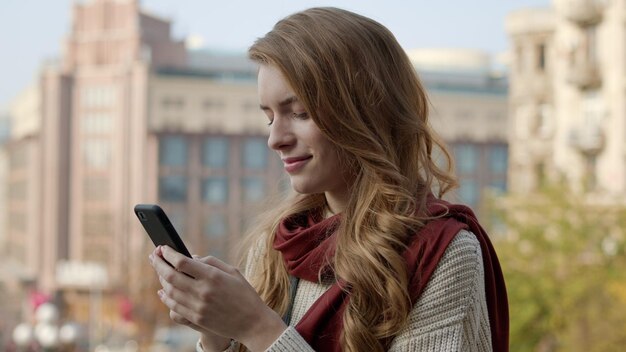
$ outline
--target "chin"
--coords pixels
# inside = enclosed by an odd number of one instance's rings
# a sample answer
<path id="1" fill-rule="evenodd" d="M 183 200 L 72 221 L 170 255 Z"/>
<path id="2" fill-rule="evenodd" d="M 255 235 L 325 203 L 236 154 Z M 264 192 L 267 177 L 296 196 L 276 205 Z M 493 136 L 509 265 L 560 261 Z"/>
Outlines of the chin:
<path id="1" fill-rule="evenodd" d="M 301 194 L 309 194 L 318 193 L 320 192 L 317 188 L 310 184 L 306 182 L 302 182 L 294 181 L 292 178 L 291 183 L 291 185 L 294 191 Z"/>

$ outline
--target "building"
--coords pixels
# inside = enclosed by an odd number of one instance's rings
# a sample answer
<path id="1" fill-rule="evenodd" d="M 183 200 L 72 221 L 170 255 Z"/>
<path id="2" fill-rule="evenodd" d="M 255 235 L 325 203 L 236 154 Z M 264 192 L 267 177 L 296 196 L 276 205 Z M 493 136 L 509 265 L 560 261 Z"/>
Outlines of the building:
<path id="1" fill-rule="evenodd" d="M 626 193 L 626 98 L 624 88 L 626 81 L 626 30 L 623 25 L 626 8 L 626 1 L 555 0 L 551 8 L 526 9 L 511 13 L 506 20 L 506 27 L 513 46 L 510 79 L 510 119 L 511 123 L 509 176 L 511 191 L 526 192 L 536 189 L 545 181 L 557 182 L 564 179 L 573 189 L 606 199 L 624 200 Z"/>
<path id="2" fill-rule="evenodd" d="M 232 70 L 205 68 L 200 72 L 188 63 L 187 51 L 182 42 L 171 39 L 169 22 L 145 11 L 133 0 L 94 0 L 73 4 L 73 23 L 60 62 L 44 65 L 37 82 L 13 102 L 10 114 L 12 129 L 4 149 L 9 163 L 6 173 L 8 194 L 6 227 L 3 263 L 21 269 L 5 281 L 14 282 L 12 297 L 27 297 L 32 290 L 51 294 L 60 305 L 68 304 L 65 314 L 68 318 L 93 325 L 91 340 L 100 340 L 103 331 L 112 328 L 124 329 L 124 314 L 117 309 L 118 297 L 144 303 L 157 300 L 153 289 L 159 282 L 144 279 L 150 270 L 146 257 L 153 248 L 132 211 L 136 203 L 160 203 L 168 212 L 190 248 L 196 253 L 209 253 L 229 259 L 250 218 L 250 208 L 267 193 L 281 187 L 278 160 L 265 147 L 266 123 L 258 108 L 252 65 Z M 156 311 L 136 305 L 134 320 L 154 325 Z M 10 306 L 8 324 L 29 318 L 17 305 Z M 93 297 L 99 297 L 103 314 L 93 315 Z"/>
<path id="3" fill-rule="evenodd" d="M 431 122 L 433 126 L 449 147 L 454 158 L 456 171 L 460 183 L 456 199 L 479 211 L 483 202 L 486 191 L 490 190 L 501 193 L 507 190 L 508 147 L 507 136 L 507 96 L 508 90 L 506 77 L 495 70 L 488 54 L 477 50 L 463 49 L 416 49 L 408 52 L 428 93 L 431 103 Z"/>

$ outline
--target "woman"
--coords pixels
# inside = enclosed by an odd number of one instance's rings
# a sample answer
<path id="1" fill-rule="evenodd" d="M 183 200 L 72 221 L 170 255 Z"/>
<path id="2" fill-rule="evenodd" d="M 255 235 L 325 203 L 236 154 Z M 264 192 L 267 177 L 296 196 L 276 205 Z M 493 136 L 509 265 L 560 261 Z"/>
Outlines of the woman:
<path id="1" fill-rule="evenodd" d="M 256 41 L 249 51 L 250 58 L 259 64 L 258 83 L 260 106 L 269 119 L 269 147 L 279 153 L 296 193 L 266 216 L 254 233 L 259 236 L 246 264 L 247 281 L 235 268 L 211 257 L 190 260 L 166 247 L 158 247 L 150 257 L 163 287 L 158 294 L 170 310 L 171 319 L 202 332 L 197 351 L 237 350 L 243 346 L 252 351 L 508 351 L 508 310 L 503 277 L 492 246 L 470 209 L 437 199 L 456 185 L 450 170 L 439 169 L 432 156 L 436 147 L 449 162 L 450 157 L 428 126 L 427 97 L 406 54 L 389 31 L 374 20 L 337 8 L 313 8 L 282 19 L 266 36 Z"/>

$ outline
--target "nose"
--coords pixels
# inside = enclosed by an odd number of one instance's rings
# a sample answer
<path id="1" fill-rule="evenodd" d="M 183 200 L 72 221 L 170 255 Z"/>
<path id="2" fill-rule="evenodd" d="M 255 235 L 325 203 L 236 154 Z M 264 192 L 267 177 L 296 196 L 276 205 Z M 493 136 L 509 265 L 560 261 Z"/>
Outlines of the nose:
<path id="1" fill-rule="evenodd" d="M 276 116 L 273 121 L 270 127 L 270 132 L 268 140 L 268 147 L 276 151 L 284 150 L 289 148 L 295 144 L 296 139 L 291 127 L 291 120 L 286 116 Z"/>

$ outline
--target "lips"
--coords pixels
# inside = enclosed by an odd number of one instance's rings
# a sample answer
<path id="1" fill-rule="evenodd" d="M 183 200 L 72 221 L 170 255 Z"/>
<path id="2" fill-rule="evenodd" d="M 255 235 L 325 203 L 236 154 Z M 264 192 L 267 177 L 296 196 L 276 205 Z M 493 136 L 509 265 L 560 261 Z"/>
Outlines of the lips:
<path id="1" fill-rule="evenodd" d="M 293 173 L 296 172 L 302 168 L 312 157 L 311 155 L 304 155 L 306 156 L 293 157 L 285 158 L 281 159 L 283 160 L 285 170 L 289 173 Z"/>

